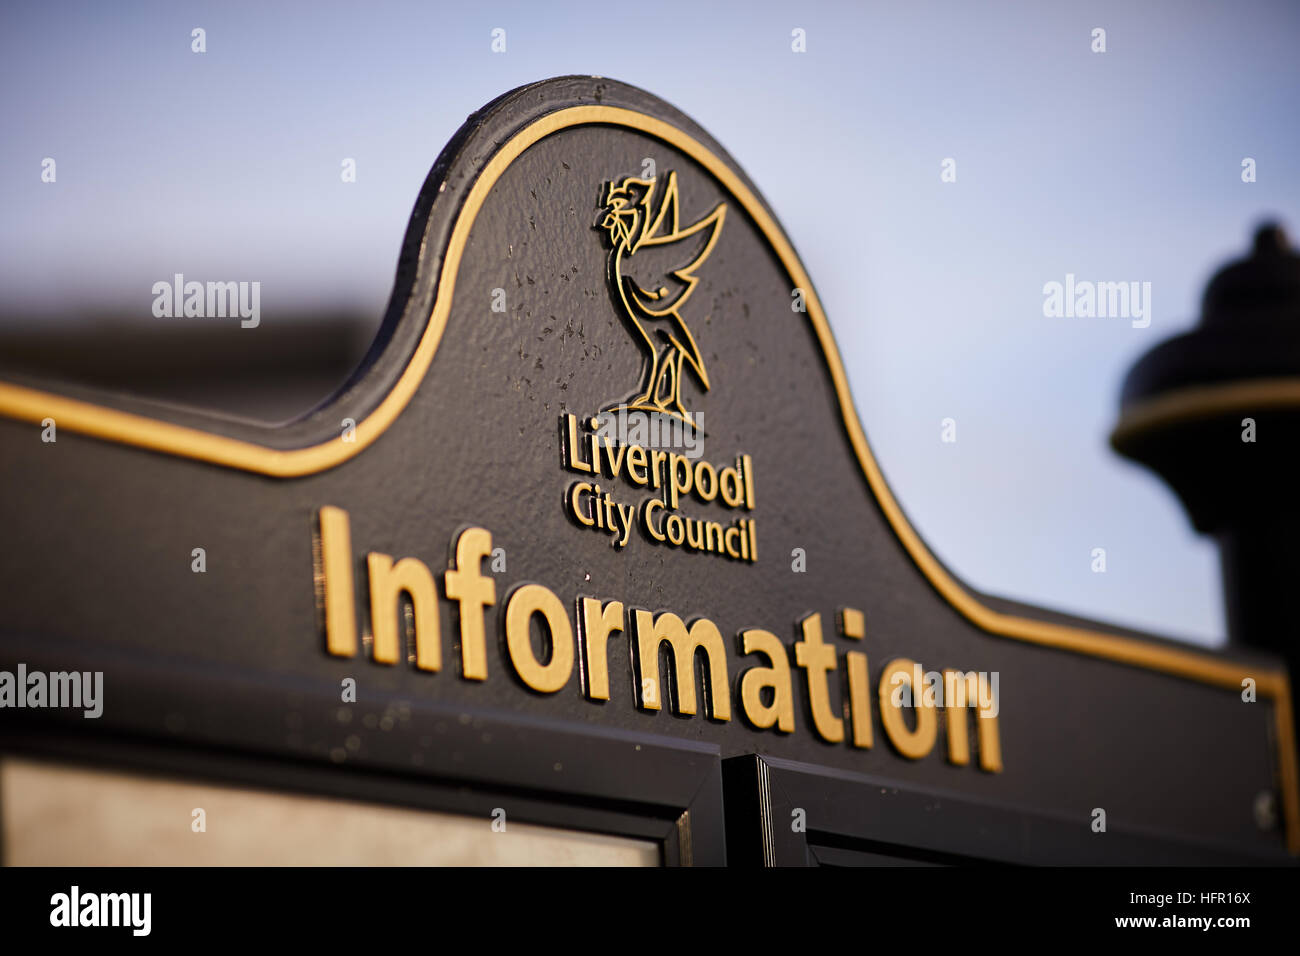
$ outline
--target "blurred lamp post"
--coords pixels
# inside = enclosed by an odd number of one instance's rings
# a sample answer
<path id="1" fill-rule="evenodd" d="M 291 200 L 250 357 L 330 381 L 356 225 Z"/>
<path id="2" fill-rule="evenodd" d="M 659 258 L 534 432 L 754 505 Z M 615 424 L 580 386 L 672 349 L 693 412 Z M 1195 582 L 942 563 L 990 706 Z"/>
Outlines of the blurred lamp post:
<path id="1" fill-rule="evenodd" d="M 1250 256 L 1222 267 L 1206 288 L 1198 328 L 1159 344 L 1144 355 L 1129 372 L 1122 388 L 1121 417 L 1110 439 L 1117 452 L 1156 471 L 1180 497 L 1197 531 L 1215 536 L 1221 553 L 1230 644 L 1267 650 L 1285 658 L 1294 687 L 1300 677 L 1300 647 L 1296 623 L 1300 608 L 1300 483 L 1295 472 L 1300 461 L 1300 263 L 1281 228 L 1271 222 L 1258 229 Z"/>

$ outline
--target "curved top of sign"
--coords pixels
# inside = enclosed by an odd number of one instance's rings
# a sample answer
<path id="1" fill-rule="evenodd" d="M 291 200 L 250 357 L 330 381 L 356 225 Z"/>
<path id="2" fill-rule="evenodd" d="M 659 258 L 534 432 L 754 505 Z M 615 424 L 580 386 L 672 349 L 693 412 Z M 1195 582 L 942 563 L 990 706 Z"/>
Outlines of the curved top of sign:
<path id="1" fill-rule="evenodd" d="M 0 382 L 0 415 L 33 422 L 54 417 L 62 430 L 285 480 L 324 472 L 363 454 L 401 417 L 426 380 L 448 324 L 466 250 L 481 211 L 513 163 L 546 138 L 581 127 L 602 127 L 666 144 L 712 179 L 714 197 L 702 199 L 698 184 L 688 191 L 680 169 L 619 166 L 591 185 L 589 209 L 572 209 L 573 228 L 599 234 L 608 258 L 611 303 L 650 370 L 640 381 L 610 381 L 607 412 L 643 411 L 693 427 L 698 399 L 727 389 L 714 357 L 722 346 L 706 340 L 711 306 L 696 287 L 719 259 L 735 223 L 751 223 L 805 305 L 794 320 L 807 322 L 824 360 L 822 367 L 847 441 L 876 503 L 911 560 L 937 592 L 964 618 L 992 634 L 1159 671 L 1224 688 L 1241 689 L 1242 665 L 1222 656 L 996 610 L 975 596 L 938 561 L 911 526 L 881 473 L 853 404 L 842 360 L 810 278 L 772 212 L 737 164 L 697 125 L 666 103 L 634 87 L 595 77 L 562 77 L 513 90 L 471 116 L 438 158 L 418 198 L 401 253 L 395 287 L 381 331 L 360 368 L 334 396 L 299 420 L 273 427 L 74 388 L 55 394 L 33 382 Z M 1290 752 L 1289 692 L 1284 670 L 1251 667 L 1260 693 L 1277 699 L 1277 728 Z M 344 440 L 337 424 L 346 419 L 356 423 Z"/>

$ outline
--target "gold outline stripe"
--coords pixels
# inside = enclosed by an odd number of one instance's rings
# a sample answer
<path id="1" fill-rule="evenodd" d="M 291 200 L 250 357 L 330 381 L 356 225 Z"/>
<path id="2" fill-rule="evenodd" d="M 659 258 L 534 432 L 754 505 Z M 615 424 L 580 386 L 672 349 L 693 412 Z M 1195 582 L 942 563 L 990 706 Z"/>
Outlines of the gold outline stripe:
<path id="1" fill-rule="evenodd" d="M 457 273 L 476 215 L 500 176 L 531 145 L 560 130 L 581 125 L 601 124 L 627 127 L 662 140 L 694 159 L 735 196 L 766 237 L 796 285 L 806 291 L 805 304 L 829 368 L 849 437 L 872 492 L 905 550 L 941 596 L 981 630 L 1019 640 L 1150 669 L 1239 692 L 1247 668 L 1215 656 L 998 612 L 980 603 L 943 568 L 914 531 L 888 487 L 871 452 L 851 398 L 844 368 L 817 295 L 790 242 L 741 178 L 706 147 L 668 123 L 632 110 L 596 105 L 565 108 L 534 121 L 514 135 L 489 160 L 471 188 L 449 240 L 430 320 L 405 370 L 377 408 L 355 427 L 355 442 L 336 440 L 300 449 L 278 450 L 6 383 L 0 382 L 0 414 L 35 423 L 52 416 L 62 428 L 103 439 L 276 477 L 296 477 L 316 473 L 341 464 L 372 444 L 407 406 L 428 371 L 450 313 Z M 1300 854 L 1300 791 L 1290 711 L 1290 692 L 1286 671 L 1266 669 L 1253 673 L 1259 694 L 1275 698 L 1275 718 L 1289 851 Z"/>
<path id="2" fill-rule="evenodd" d="M 1121 444 L 1154 428 L 1190 422 L 1225 413 L 1300 407 L 1300 378 L 1268 378 L 1249 381 L 1181 388 L 1151 399 L 1134 404 L 1124 411 L 1112 435 L 1112 444 Z"/>

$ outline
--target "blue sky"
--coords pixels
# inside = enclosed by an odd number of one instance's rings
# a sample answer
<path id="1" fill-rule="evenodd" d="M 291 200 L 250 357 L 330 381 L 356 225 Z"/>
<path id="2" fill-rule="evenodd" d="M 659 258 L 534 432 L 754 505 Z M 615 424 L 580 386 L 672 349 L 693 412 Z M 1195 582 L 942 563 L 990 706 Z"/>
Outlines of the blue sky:
<path id="1" fill-rule="evenodd" d="M 1217 556 L 1157 479 L 1116 458 L 1106 445 L 1123 373 L 1146 348 L 1194 323 L 1202 286 L 1218 263 L 1245 250 L 1253 225 L 1270 213 L 1295 226 L 1300 200 L 1300 5 L 1280 3 L 692 3 L 56 4 L 7 5 L 0 15 L 0 206 L 0 313 L 63 323 L 114 306 L 149 314 L 151 283 L 175 272 L 260 279 L 264 311 L 344 306 L 380 316 L 413 199 L 435 156 L 469 113 L 508 88 L 553 75 L 591 72 L 643 86 L 691 115 L 728 148 L 763 191 L 807 264 L 832 323 L 868 435 L 896 494 L 931 548 L 974 588 L 1203 643 L 1219 643 L 1224 629 Z M 1119 319 L 1045 319 L 1042 286 L 1069 273 L 1086 280 L 1152 282 L 1153 323 L 1143 330 Z M 358 183 L 339 185 L 341 158 L 357 159 Z M 44 156 L 58 161 L 56 187 L 39 182 Z M 191 28 L 207 30 L 207 53 L 190 52 Z M 1107 573 L 1091 573 L 1092 548 L 1107 548 Z M 957 420 L 958 442 L 940 442 L 940 421 Z M 1258 182 L 1241 183 L 1240 162 L 1256 159 Z M 957 182 L 940 182 L 940 162 L 956 159 Z M 1106 29 L 1107 52 L 1090 52 L 1093 28 Z M 807 53 L 790 51 L 792 29 L 806 30 Z M 489 50 L 494 27 L 506 29 L 506 53 Z"/>

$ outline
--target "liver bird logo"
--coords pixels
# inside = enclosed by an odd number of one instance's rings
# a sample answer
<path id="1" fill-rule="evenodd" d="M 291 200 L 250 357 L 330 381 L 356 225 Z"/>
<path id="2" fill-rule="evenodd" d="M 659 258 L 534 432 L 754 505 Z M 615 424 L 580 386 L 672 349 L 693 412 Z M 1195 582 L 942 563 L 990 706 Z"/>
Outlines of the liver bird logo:
<path id="1" fill-rule="evenodd" d="M 688 369 L 706 391 L 711 383 L 694 337 L 680 311 L 698 284 L 696 273 L 717 244 L 727 209 L 722 202 L 700 220 L 683 228 L 680 223 L 676 172 L 669 172 L 664 183 L 657 178 L 628 177 L 619 182 L 609 182 L 604 188 L 602 218 L 596 228 L 605 230 L 611 248 L 607 271 L 613 292 L 646 352 L 649 367 L 643 390 L 629 401 L 612 409 L 662 413 L 678 418 L 694 428 L 695 423 L 681 402 L 682 373 Z"/>

